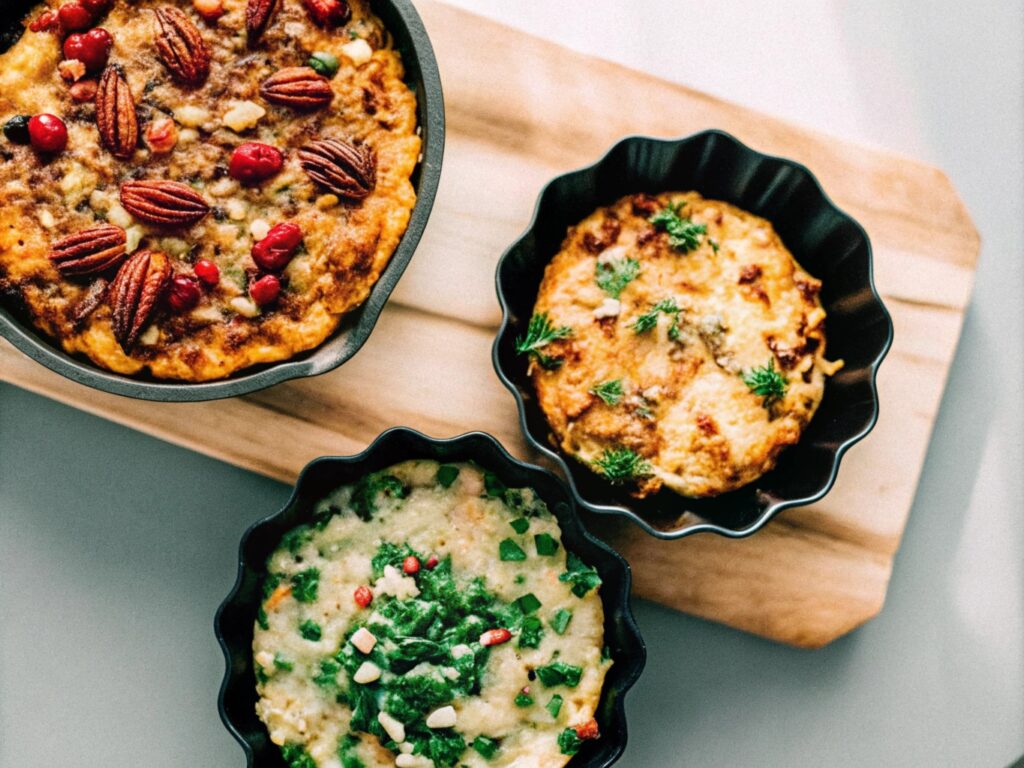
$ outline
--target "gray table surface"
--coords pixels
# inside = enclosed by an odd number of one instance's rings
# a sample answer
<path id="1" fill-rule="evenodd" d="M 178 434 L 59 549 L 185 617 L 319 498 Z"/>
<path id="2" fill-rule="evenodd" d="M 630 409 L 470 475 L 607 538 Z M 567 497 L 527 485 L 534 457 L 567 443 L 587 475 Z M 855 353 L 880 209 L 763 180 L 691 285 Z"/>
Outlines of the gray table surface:
<path id="1" fill-rule="evenodd" d="M 651 654 L 645 675 L 629 699 L 630 744 L 621 766 L 1005 766 L 1024 751 L 1024 542 L 1021 523 L 1024 366 L 1021 304 L 1024 196 L 1024 5 L 1020 2 L 789 1 L 781 3 L 640 1 L 623 15 L 622 3 L 456 0 L 463 5 L 575 46 L 836 134 L 897 150 L 944 167 L 960 190 L 983 235 L 984 247 L 975 293 L 884 612 L 877 620 L 819 652 L 796 651 L 642 602 L 636 611 Z M 288 492 L 283 486 L 8 386 L 0 386 L 0 766 L 242 766 L 243 754 L 219 724 L 214 703 L 224 664 L 211 630 L 214 610 L 234 580 L 236 543 L 245 526 L 280 507 Z"/>

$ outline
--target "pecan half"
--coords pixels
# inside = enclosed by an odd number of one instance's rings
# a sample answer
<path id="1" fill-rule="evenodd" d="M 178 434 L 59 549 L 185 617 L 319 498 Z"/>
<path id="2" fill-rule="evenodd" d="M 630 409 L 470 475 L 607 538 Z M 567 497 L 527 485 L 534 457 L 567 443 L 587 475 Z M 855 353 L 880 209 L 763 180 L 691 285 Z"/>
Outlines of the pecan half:
<path id="1" fill-rule="evenodd" d="M 277 0 L 248 0 L 246 10 L 247 44 L 251 47 L 255 45 L 266 30 L 277 4 Z"/>
<path id="2" fill-rule="evenodd" d="M 158 27 L 156 42 L 159 57 L 175 79 L 184 84 L 194 86 L 202 84 L 209 75 L 211 56 L 210 50 L 197 27 L 182 11 L 171 7 L 164 7 L 155 10 Z"/>
<path id="3" fill-rule="evenodd" d="M 194 224 L 203 218 L 209 211 L 209 206 L 200 194 L 188 185 L 178 182 L 163 180 L 134 180 L 123 182 L 120 191 L 120 200 L 123 207 L 132 215 L 149 223 L 169 226 Z"/>
<path id="4" fill-rule="evenodd" d="M 301 165 L 311 179 L 337 195 L 354 200 L 362 200 L 374 190 L 376 179 L 376 158 L 374 152 L 366 145 L 356 145 L 336 139 L 319 139 L 306 144 L 298 153 Z"/>
<path id="5" fill-rule="evenodd" d="M 131 157 L 134 153 L 138 140 L 138 127 L 135 104 L 128 84 L 120 67 L 113 65 L 107 67 L 99 82 L 95 98 L 96 118 L 100 137 L 103 144 L 115 157 L 123 160 Z"/>
<path id="6" fill-rule="evenodd" d="M 111 320 L 113 332 L 118 342 L 126 352 L 132 347 L 154 311 L 171 278 L 172 270 L 169 260 L 162 252 L 144 250 L 137 252 L 121 266 L 107 293 L 107 302 L 112 308 Z"/>
<path id="7" fill-rule="evenodd" d="M 332 101 L 334 94 L 327 78 L 319 74 L 310 67 L 302 66 L 283 68 L 264 80 L 260 87 L 260 94 L 267 102 L 300 110 L 313 110 L 325 107 Z"/>
<path id="8" fill-rule="evenodd" d="M 49 258 L 61 273 L 67 275 L 88 275 L 102 272 L 119 264 L 126 255 L 126 233 L 122 228 L 108 224 L 83 230 L 65 237 L 53 244 Z"/>

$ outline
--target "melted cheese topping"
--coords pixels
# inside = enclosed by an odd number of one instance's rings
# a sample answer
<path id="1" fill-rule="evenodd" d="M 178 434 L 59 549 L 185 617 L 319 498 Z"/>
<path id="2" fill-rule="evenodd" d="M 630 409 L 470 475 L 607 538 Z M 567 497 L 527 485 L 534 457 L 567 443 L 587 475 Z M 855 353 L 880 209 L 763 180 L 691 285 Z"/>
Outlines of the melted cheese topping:
<path id="1" fill-rule="evenodd" d="M 563 766 L 570 758 L 559 745 L 559 735 L 593 719 L 610 661 L 602 658 L 604 613 L 596 587 L 581 596 L 561 576 L 567 572 L 567 555 L 560 543 L 553 552 L 537 544 L 537 535 L 560 542 L 559 524 L 530 489 L 494 491 L 479 469 L 469 464 L 446 465 L 458 473 L 445 487 L 436 461 L 409 461 L 370 477 L 393 483 L 368 496 L 356 486 L 345 486 L 317 505 L 324 523 L 290 536 L 269 560 L 263 623 L 256 626 L 253 647 L 260 683 L 257 710 L 273 741 L 291 754 L 305 754 L 320 768 L 340 768 L 341 754 L 356 757 L 367 767 L 403 765 L 430 767 L 436 763 L 414 745 L 432 731 L 465 743 L 437 766 Z M 395 660 L 400 634 L 394 608 L 430 600 L 428 557 L 438 557 L 440 570 L 449 567 L 458 595 L 468 594 L 476 578 L 497 602 L 490 610 L 507 613 L 512 639 L 485 649 L 479 639 L 490 626 L 466 618 L 467 637 L 444 635 L 441 655 L 400 667 Z M 424 720 L 392 705 L 388 693 L 402 674 L 453 686 L 452 698 L 437 700 Z M 369 718 L 382 726 L 376 735 L 352 729 L 353 705 L 365 691 L 383 714 Z M 420 553 L 421 570 L 417 576 L 403 573 L 400 556 L 390 564 L 373 563 L 387 543 Z M 582 670 L 578 684 L 546 684 L 535 670 L 557 661 Z M 540 604 L 526 608 L 540 622 L 541 636 L 524 645 L 523 616 L 510 606 L 529 594 Z M 479 692 L 469 696 L 459 688 L 475 662 L 479 673 Z M 490 760 L 471 746 L 479 736 L 497 744 Z M 362 608 L 353 597 L 360 586 L 372 587 L 373 603 Z M 509 539 L 526 557 L 506 560 L 500 554 Z M 303 585 L 310 568 L 317 570 L 317 588 L 312 599 Z M 552 627 L 562 610 L 572 613 L 561 634 Z M 316 640 L 301 632 L 304 621 L 317 624 Z M 549 707 L 556 694 L 563 700 L 556 716 Z M 525 687 L 532 701 L 518 700 Z M 449 623 L 445 632 L 463 631 Z M 393 737 L 393 751 L 382 744 Z"/>
<path id="2" fill-rule="evenodd" d="M 554 361 L 547 369 L 535 361 L 530 366 L 541 406 L 563 450 L 598 470 L 608 451 L 632 450 L 647 467 L 635 479 L 637 496 L 649 495 L 664 486 L 687 496 L 711 496 L 739 488 L 771 470 L 784 447 L 796 443 L 822 399 L 825 380 L 838 366 L 825 360 L 824 311 L 818 298 L 820 283 L 799 267 L 768 221 L 732 206 L 690 192 L 628 198 L 599 210 L 570 231 L 561 249 L 546 269 L 534 312 L 547 313 L 553 326 L 571 328 L 571 337 L 548 344 L 542 351 Z M 668 233 L 650 221 L 657 212 L 682 204 L 681 216 L 705 231 L 696 230 L 697 246 L 688 252 L 671 244 Z M 785 397 L 771 399 L 755 393 L 745 380 L 754 369 L 770 367 L 785 377 Z M 617 267 L 633 259 L 639 274 L 614 297 L 597 283 L 597 271 Z M 593 391 L 595 385 L 619 381 L 623 394 L 607 403 Z M 636 322 L 661 304 L 677 307 L 678 311 L 657 311 L 652 329 L 638 332 Z"/>
<path id="3" fill-rule="evenodd" d="M 140 135 L 156 120 L 174 117 L 178 142 L 169 154 L 155 154 L 143 143 L 128 162 L 117 161 L 100 145 L 93 103 L 75 104 L 57 68 L 62 56 L 57 35 L 27 30 L 17 44 L 0 57 L 0 124 L 16 114 L 53 113 L 67 122 L 68 149 L 49 159 L 29 148 L 0 140 L 0 293 L 17 296 L 39 328 L 58 339 L 68 352 L 85 354 L 99 365 L 125 375 L 148 371 L 156 377 L 195 381 L 221 378 L 251 365 L 278 361 L 321 344 L 346 314 L 362 304 L 387 264 L 407 226 L 416 197 L 410 179 L 419 158 L 415 97 L 403 81 L 402 61 L 366 0 L 353 0 L 351 23 L 329 32 L 314 26 L 299 0 L 280 3 L 257 48 L 246 47 L 245 0 L 224 0 L 225 14 L 213 24 L 202 21 L 187 3 L 174 3 L 195 23 L 212 52 L 211 76 L 198 88 L 184 88 L 174 81 L 156 55 L 154 9 L 168 2 L 119 3 L 98 23 L 115 38 L 110 63 L 122 65 L 136 104 Z M 106 303 L 78 323 L 75 315 L 91 284 L 62 278 L 46 257 L 54 241 L 105 220 L 127 230 L 129 249 L 147 248 L 167 252 L 177 274 L 192 275 L 192 264 L 204 257 L 220 266 L 221 280 L 190 313 L 159 311 L 140 343 L 127 353 L 115 342 Z M 295 150 L 317 135 L 366 143 L 377 153 L 376 190 L 361 203 L 348 204 L 313 184 L 301 169 Z M 118 202 L 119 185 L 129 177 L 183 181 L 201 193 L 213 212 L 193 227 L 161 228 L 134 220 Z M 331 82 L 335 98 L 328 108 L 308 113 L 266 103 L 259 96 L 259 83 L 279 68 L 305 65 L 313 52 L 333 53 L 341 64 Z M 249 251 L 269 227 L 288 219 L 304 232 L 304 244 L 282 274 L 283 293 L 277 303 L 261 311 L 248 296 L 248 283 L 257 270 Z M 247 140 L 278 146 L 287 157 L 282 172 L 265 183 L 245 187 L 226 175 L 232 149 Z"/>

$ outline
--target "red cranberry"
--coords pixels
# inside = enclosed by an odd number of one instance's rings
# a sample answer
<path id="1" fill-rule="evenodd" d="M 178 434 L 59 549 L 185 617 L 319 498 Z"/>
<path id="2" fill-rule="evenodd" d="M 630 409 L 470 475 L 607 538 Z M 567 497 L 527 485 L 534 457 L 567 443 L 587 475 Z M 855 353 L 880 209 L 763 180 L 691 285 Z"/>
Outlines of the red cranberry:
<path id="1" fill-rule="evenodd" d="M 281 288 L 279 279 L 273 275 L 266 275 L 254 281 L 249 285 L 249 292 L 252 299 L 256 304 L 262 307 L 272 303 L 278 298 Z"/>
<path id="2" fill-rule="evenodd" d="M 201 291 L 196 280 L 188 276 L 178 275 L 172 279 L 168 295 L 168 303 L 174 311 L 183 313 L 193 309 L 199 302 L 201 298 Z"/>
<path id="3" fill-rule="evenodd" d="M 413 575 L 419 572 L 420 568 L 420 560 L 415 556 L 410 555 L 403 560 L 403 572 L 408 575 Z"/>
<path id="4" fill-rule="evenodd" d="M 373 599 L 373 595 L 368 586 L 362 585 L 354 591 L 354 600 L 360 607 L 365 608 L 369 606 Z"/>
<path id="5" fill-rule="evenodd" d="M 76 1 L 63 4 L 58 10 L 58 14 L 62 29 L 66 32 L 74 32 L 87 29 L 93 24 L 93 19 L 92 15 L 82 3 Z"/>
<path id="6" fill-rule="evenodd" d="M 62 151 L 66 146 L 68 136 L 66 126 L 60 118 L 50 114 L 43 114 L 32 117 L 29 121 L 28 128 L 31 145 L 39 152 L 54 153 Z"/>
<path id="7" fill-rule="evenodd" d="M 108 11 L 112 4 L 112 0 L 79 0 L 83 5 L 95 19 L 100 17 Z"/>
<path id="8" fill-rule="evenodd" d="M 105 65 L 113 44 L 113 39 L 109 32 L 101 28 L 97 28 L 83 34 L 72 34 L 65 41 L 63 45 L 63 52 L 66 59 L 76 59 L 82 61 L 88 71 L 93 72 L 101 70 Z"/>
<path id="9" fill-rule="evenodd" d="M 257 265 L 268 271 L 279 271 L 285 269 L 302 239 L 302 231 L 297 225 L 291 222 L 283 222 L 271 228 L 265 237 L 252 247 L 252 256 Z"/>
<path id="10" fill-rule="evenodd" d="M 254 184 L 267 180 L 280 172 L 284 161 L 283 154 L 276 148 L 266 144 L 255 142 L 247 142 L 237 147 L 231 157 L 229 167 L 229 174 L 238 181 L 247 184 Z"/>
<path id="11" fill-rule="evenodd" d="M 351 16 L 351 10 L 346 0 L 304 0 L 308 12 L 314 22 L 323 27 L 335 27 L 347 23 Z"/>
<path id="12" fill-rule="evenodd" d="M 428 570 L 432 570 L 437 567 L 440 561 L 437 556 L 432 555 L 425 564 L 425 566 Z"/>
<path id="13" fill-rule="evenodd" d="M 48 31 L 59 27 L 59 22 L 58 15 L 50 11 L 45 11 L 30 23 L 29 29 L 34 32 Z"/>
<path id="14" fill-rule="evenodd" d="M 214 286 L 218 284 L 220 279 L 220 270 L 216 263 L 207 259 L 199 259 L 194 266 L 194 271 L 197 277 L 204 283 L 210 286 Z"/>

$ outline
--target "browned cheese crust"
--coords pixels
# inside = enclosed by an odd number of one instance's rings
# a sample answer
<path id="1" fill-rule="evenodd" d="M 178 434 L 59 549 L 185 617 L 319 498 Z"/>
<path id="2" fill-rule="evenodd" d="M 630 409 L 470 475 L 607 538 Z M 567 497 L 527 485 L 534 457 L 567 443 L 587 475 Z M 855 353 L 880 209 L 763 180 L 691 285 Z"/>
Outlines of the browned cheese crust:
<path id="1" fill-rule="evenodd" d="M 97 23 L 114 37 L 109 63 L 121 66 L 137 107 L 139 143 L 126 160 L 117 159 L 101 144 L 94 103 L 75 103 L 58 69 L 62 56 L 59 34 L 28 31 L 0 60 L 0 123 L 18 114 L 55 113 L 67 123 L 69 137 L 66 151 L 50 157 L 0 139 L 0 297 L 23 304 L 41 330 L 57 338 L 67 352 L 85 354 L 98 365 L 126 375 L 147 371 L 159 378 L 198 381 L 221 378 L 252 365 L 283 360 L 323 343 L 346 314 L 363 303 L 395 250 L 407 226 L 416 196 L 410 180 L 420 156 L 415 97 L 403 81 L 403 63 L 367 0 L 353 0 L 351 21 L 333 30 L 315 26 L 300 0 L 280 0 L 258 44 L 246 43 L 246 0 L 224 0 L 225 14 L 213 22 L 204 21 L 187 2 L 119 2 Z M 135 343 L 123 349 L 112 331 L 109 294 L 92 312 L 85 312 L 117 270 L 85 277 L 62 276 L 47 256 L 58 239 L 106 222 L 125 229 L 128 251 L 156 250 L 168 255 L 175 275 L 193 276 L 196 261 L 207 258 L 220 268 L 220 284 L 204 288 L 198 306 L 188 311 L 172 311 L 164 296 Z M 376 157 L 376 179 L 372 192 L 363 200 L 343 199 L 311 181 L 301 166 L 297 150 L 317 138 L 334 138 L 369 148 Z M 171 226 L 149 224 L 128 213 L 118 200 L 121 183 L 135 178 L 183 181 L 200 194 L 211 210 L 199 223 Z M 330 82 L 334 97 L 329 107 L 303 111 L 269 102 L 260 95 L 260 83 L 281 68 L 304 66 L 314 51 L 336 54 L 341 66 Z M 196 26 L 212 55 L 208 78 L 193 87 L 174 79 L 158 56 L 156 8 L 176 7 Z M 281 275 L 282 293 L 276 303 L 260 308 L 249 297 L 249 284 L 260 273 L 249 252 L 267 228 L 288 220 L 300 226 L 304 241 Z M 273 179 L 245 186 L 227 174 L 232 150 L 248 140 L 269 144 L 284 152 L 284 167 Z M 144 138 L 150 124 L 172 116 L 179 139 L 170 153 L 153 152 Z M 40 5 L 29 19 L 47 9 Z"/>
<path id="2" fill-rule="evenodd" d="M 547 368 L 535 358 L 530 367 L 540 404 L 552 428 L 557 446 L 598 471 L 607 451 L 630 450 L 647 464 L 634 480 L 636 496 L 646 496 L 665 486 L 685 496 L 706 497 L 737 489 L 772 469 L 782 449 L 797 442 L 822 399 L 825 380 L 838 366 L 825 360 L 824 310 L 819 299 L 820 282 L 801 269 L 767 221 L 728 204 L 689 192 L 626 198 L 598 210 L 569 232 L 560 251 L 546 268 L 534 312 L 548 314 L 552 327 L 572 329 L 569 337 L 546 344 Z M 670 244 L 668 232 L 650 222 L 655 213 L 683 204 L 680 215 L 705 230 L 695 248 L 686 252 Z M 637 262 L 638 273 L 615 300 L 595 279 L 600 265 L 621 265 L 625 259 Z M 786 379 L 785 397 L 773 400 L 756 394 L 744 379 L 752 370 L 770 366 Z M 679 313 L 659 311 L 654 327 L 638 332 L 637 320 L 661 302 L 673 302 Z M 607 402 L 592 391 L 597 385 L 619 381 L 622 392 Z"/>

